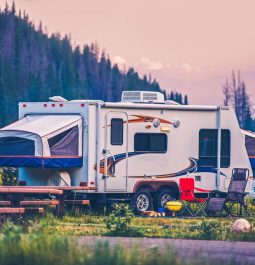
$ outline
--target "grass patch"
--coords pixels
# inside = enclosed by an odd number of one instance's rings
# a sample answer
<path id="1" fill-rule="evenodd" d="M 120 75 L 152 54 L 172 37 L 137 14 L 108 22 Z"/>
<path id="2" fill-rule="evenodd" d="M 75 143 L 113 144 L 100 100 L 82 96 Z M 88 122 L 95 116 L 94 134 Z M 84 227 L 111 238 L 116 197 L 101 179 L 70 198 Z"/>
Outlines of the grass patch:
<path id="1" fill-rule="evenodd" d="M 254 218 L 247 219 L 252 223 L 252 231 L 248 233 L 244 233 L 238 234 L 230 232 L 230 228 L 236 219 L 237 218 L 191 218 L 187 219 L 181 218 L 161 218 L 135 217 L 128 207 L 122 204 L 110 213 L 105 213 L 102 215 L 92 213 L 75 215 L 68 214 L 61 219 L 49 214 L 44 218 L 38 219 L 20 218 L 15 220 L 15 223 L 23 227 L 24 233 L 30 234 L 42 231 L 47 234 L 52 234 L 56 233 L 62 236 L 114 236 L 137 237 L 151 237 L 181 239 L 194 239 L 217 240 L 226 240 L 255 241 L 255 222 Z"/>
<path id="2" fill-rule="evenodd" d="M 62 219 L 58 219 L 51 215 L 43 219 L 34 221 L 35 222 L 30 221 L 31 225 L 26 228 L 27 233 L 31 233 L 42 230 L 49 234 L 57 233 L 63 236 L 114 236 L 137 237 L 148 237 L 191 239 L 220 240 L 228 240 L 255 241 L 255 224 L 254 220 L 250 220 L 253 228 L 251 232 L 238 234 L 230 232 L 230 228 L 236 219 L 232 218 L 206 218 L 202 219 L 196 218 L 189 219 L 175 218 L 149 218 L 133 217 L 131 220 L 129 225 L 124 229 L 108 229 L 106 223 L 105 217 L 96 216 L 83 216 L 75 217 L 67 216 Z"/>

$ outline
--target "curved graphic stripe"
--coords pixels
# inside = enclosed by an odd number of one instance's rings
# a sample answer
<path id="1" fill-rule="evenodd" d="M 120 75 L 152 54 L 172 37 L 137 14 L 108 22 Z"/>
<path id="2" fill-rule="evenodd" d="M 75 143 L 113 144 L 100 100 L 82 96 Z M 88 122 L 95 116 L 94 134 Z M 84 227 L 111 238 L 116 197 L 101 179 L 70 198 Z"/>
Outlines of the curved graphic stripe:
<path id="1" fill-rule="evenodd" d="M 181 176 L 186 174 L 195 172 L 197 167 L 197 163 L 195 159 L 193 158 L 189 158 L 190 162 L 190 165 L 186 168 L 180 171 L 173 173 L 163 174 L 159 175 L 147 176 L 149 178 L 153 177 L 156 178 L 161 178 L 159 179 L 165 178 L 169 178 Z M 127 176 L 130 178 L 144 178 L 144 176 Z"/>
<path id="2" fill-rule="evenodd" d="M 217 173 L 217 169 L 212 167 L 198 167 L 198 160 L 194 158 L 190 157 L 188 158 L 190 162 L 190 163 L 188 167 L 182 170 L 177 172 L 164 174 L 157 175 L 153 175 L 145 176 L 148 178 L 156 178 L 160 179 L 178 177 L 197 172 L 198 173 Z M 149 152 L 129 152 L 128 154 L 124 153 L 114 155 L 115 161 L 114 161 L 113 157 L 108 157 L 107 160 L 107 176 L 109 177 L 113 175 L 113 166 L 115 165 L 126 158 L 126 156 L 131 157 L 138 155 L 147 154 L 151 153 Z M 100 173 L 104 175 L 104 160 L 103 158 L 100 162 Z M 140 178 L 144 179 L 145 177 L 143 176 L 138 176 L 128 176 L 128 178 Z M 220 172 L 221 175 L 226 176 L 224 173 Z M 94 168 L 96 169 L 96 164 Z"/>
<path id="3" fill-rule="evenodd" d="M 169 124 L 173 124 L 173 123 L 167 120 L 156 117 L 151 116 L 137 115 L 130 115 L 136 117 L 136 119 L 132 119 L 128 120 L 128 123 L 133 123 L 148 122 L 153 122 L 154 119 L 157 119 L 161 122 L 159 123 Z"/>
<path id="4" fill-rule="evenodd" d="M 125 159 L 126 159 L 126 156 L 131 157 L 135 156 L 136 155 L 140 155 L 148 153 L 149 152 L 138 152 L 140 153 L 134 152 L 129 152 L 128 154 L 124 153 L 114 155 L 114 159 L 112 156 L 107 158 L 107 175 L 108 177 L 113 175 L 113 169 L 114 163 L 116 166 L 116 164 Z M 100 173 L 103 174 L 104 174 L 105 170 L 104 169 L 104 159 L 100 160 Z M 95 163 L 94 169 L 96 170 L 96 165 Z"/>
<path id="5" fill-rule="evenodd" d="M 134 123 L 146 123 L 150 122 L 152 123 L 154 119 L 157 119 L 161 122 L 159 123 L 166 124 L 173 124 L 173 123 L 167 120 L 160 118 L 152 116 L 136 115 L 130 115 L 137 118 L 131 119 L 129 119 L 128 122 L 129 124 Z M 110 124 L 108 125 L 107 126 L 107 127 L 111 127 L 111 124 Z M 127 121 L 125 121 L 122 123 L 127 123 Z M 102 127 L 105 128 L 105 126 Z"/>

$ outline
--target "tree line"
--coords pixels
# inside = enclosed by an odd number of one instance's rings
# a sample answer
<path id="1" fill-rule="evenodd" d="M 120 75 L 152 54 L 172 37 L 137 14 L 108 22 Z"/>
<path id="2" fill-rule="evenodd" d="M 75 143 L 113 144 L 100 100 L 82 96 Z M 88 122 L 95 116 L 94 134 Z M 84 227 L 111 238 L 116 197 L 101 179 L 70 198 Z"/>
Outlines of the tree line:
<path id="1" fill-rule="evenodd" d="M 176 91 L 171 91 L 171 92 L 167 94 L 168 93 L 165 93 L 165 97 L 167 100 L 171 100 L 183 105 L 188 105 L 188 97 L 187 95 L 183 95 L 185 96 L 183 97 L 182 93 L 174 92 Z"/>
<path id="2" fill-rule="evenodd" d="M 23 101 L 48 101 L 49 96 L 60 95 L 68 99 L 100 99 L 106 101 L 120 101 L 122 90 L 144 90 L 165 92 L 160 86 L 158 82 L 149 75 L 139 76 L 138 72 L 132 67 L 122 71 L 117 64 L 112 63 L 109 56 L 105 51 L 101 51 L 97 44 L 72 47 L 70 36 L 61 37 L 60 34 L 56 33 L 49 36 L 43 28 L 42 23 L 37 27 L 31 22 L 26 12 L 16 11 L 14 2 L 10 8 L 7 3 L 0 11 L 0 90 L 1 94 L 0 101 L 1 110 L 0 121 L 0 127 L 17 119 L 18 107 L 18 102 Z"/>
<path id="3" fill-rule="evenodd" d="M 224 102 L 223 102 L 225 106 L 232 106 L 235 111 L 239 124 L 242 129 L 250 130 L 251 131 L 255 131 L 255 120 L 252 116 L 252 109 L 253 105 L 249 96 L 247 92 L 247 87 L 245 82 L 241 77 L 240 71 L 234 72 L 236 71 L 232 71 L 232 73 L 231 78 L 227 78 L 224 83 L 222 87 L 223 94 L 224 98 Z"/>

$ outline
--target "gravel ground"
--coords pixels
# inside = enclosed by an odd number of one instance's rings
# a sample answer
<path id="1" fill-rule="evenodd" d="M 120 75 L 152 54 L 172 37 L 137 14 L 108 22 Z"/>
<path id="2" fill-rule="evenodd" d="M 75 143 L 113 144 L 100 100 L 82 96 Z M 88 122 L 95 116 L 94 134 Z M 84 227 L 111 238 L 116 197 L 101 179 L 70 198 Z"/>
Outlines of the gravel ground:
<path id="1" fill-rule="evenodd" d="M 94 237 L 89 236 L 87 237 L 81 237 L 81 242 L 92 246 L 96 244 L 96 242 L 101 241 L 105 242 L 106 241 L 112 246 L 121 244 L 126 248 L 131 248 L 137 246 L 145 249 L 157 247 L 163 251 L 169 246 L 171 246 L 176 254 L 180 256 L 181 259 L 187 261 L 194 258 L 199 258 L 204 259 L 209 262 L 218 261 L 217 264 L 225 264 L 234 260 L 239 264 L 255 264 L 255 242 L 241 242 L 219 241 L 192 240 L 176 239 L 145 238 L 104 237 Z"/>

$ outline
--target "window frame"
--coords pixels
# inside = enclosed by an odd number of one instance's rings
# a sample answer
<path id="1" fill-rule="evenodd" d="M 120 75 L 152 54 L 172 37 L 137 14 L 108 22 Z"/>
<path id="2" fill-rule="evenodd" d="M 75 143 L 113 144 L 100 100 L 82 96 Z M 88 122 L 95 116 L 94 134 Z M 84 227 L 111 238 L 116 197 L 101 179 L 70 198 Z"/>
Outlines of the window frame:
<path id="1" fill-rule="evenodd" d="M 217 146 L 218 133 L 218 129 L 212 129 L 204 128 L 199 130 L 198 149 L 198 162 L 200 167 L 217 167 Z M 201 136 L 202 131 L 216 131 L 216 141 L 215 141 L 216 155 L 208 157 L 212 159 L 212 162 L 211 163 L 206 165 L 207 164 L 203 163 L 201 165 L 201 161 L 205 156 L 201 156 L 200 148 Z M 229 168 L 231 164 L 231 131 L 228 129 L 221 129 L 221 138 L 223 137 L 223 133 L 225 132 L 228 134 L 229 138 L 228 137 L 229 143 L 228 141 L 229 145 L 228 147 L 229 155 L 227 156 L 222 156 L 222 153 L 221 155 L 221 159 L 220 164 L 221 168 Z M 221 154 L 222 152 L 222 142 L 221 140 Z M 214 159 L 215 161 L 214 163 L 213 161 Z M 226 161 L 228 162 L 224 162 L 224 160 Z M 202 157 L 202 159 L 200 158 Z"/>
<path id="2" fill-rule="evenodd" d="M 168 149 L 168 135 L 165 133 L 149 133 L 137 132 L 136 134 L 135 132 L 134 139 L 134 151 L 137 152 L 155 153 L 160 153 L 158 154 L 167 153 Z M 152 151 L 151 148 L 151 138 L 150 141 L 150 150 L 142 151 L 144 150 L 137 150 L 136 147 L 136 136 L 138 135 L 151 135 L 149 136 L 156 135 L 160 135 L 164 136 L 165 140 L 164 151 Z"/>
<path id="3" fill-rule="evenodd" d="M 122 146 L 124 143 L 124 120 L 121 118 L 112 118 L 111 121 L 110 139 L 110 144 L 114 146 Z M 113 136 L 112 131 L 113 131 L 112 127 L 113 128 L 112 124 L 113 120 L 121 121 L 121 142 L 119 143 L 113 143 Z"/>

